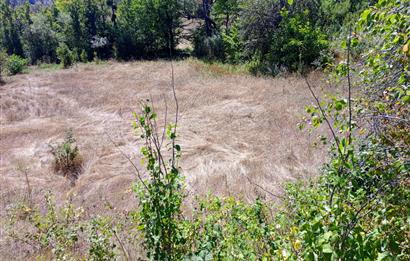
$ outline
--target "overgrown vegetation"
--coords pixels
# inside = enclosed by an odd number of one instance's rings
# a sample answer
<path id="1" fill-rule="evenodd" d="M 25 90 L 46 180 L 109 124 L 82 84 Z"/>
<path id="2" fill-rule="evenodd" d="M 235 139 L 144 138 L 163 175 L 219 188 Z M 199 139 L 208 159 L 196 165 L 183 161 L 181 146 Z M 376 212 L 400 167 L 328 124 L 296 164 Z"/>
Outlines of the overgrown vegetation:
<path id="1" fill-rule="evenodd" d="M 177 116 L 172 124 L 165 122 L 163 132 L 158 132 L 157 116 L 151 104 L 143 104 L 141 115 L 135 115 L 134 127 L 144 142 L 141 150 L 146 176 L 133 164 L 138 178 L 134 187 L 139 205 L 131 220 L 141 233 L 147 256 L 153 260 L 410 260 L 410 161 L 409 86 L 410 2 L 406 0 L 380 1 L 362 11 L 365 1 L 340 1 L 324 0 L 319 2 L 307 1 L 253 1 L 242 3 L 234 1 L 218 2 L 216 10 L 210 10 L 211 4 L 203 0 L 204 26 L 196 37 L 196 53 L 209 59 L 226 59 L 233 63 L 246 58 L 256 72 L 275 73 L 281 66 L 302 72 L 304 68 L 319 59 L 323 59 L 319 64 L 333 62 L 321 53 L 327 49 L 331 40 L 326 33 L 341 30 L 349 35 L 340 45 L 344 54 L 340 62 L 329 68 L 332 74 L 330 84 L 344 82 L 347 94 L 323 100 L 319 99 L 309 81 L 304 79 L 316 103 L 306 108 L 308 116 L 299 127 L 317 128 L 325 123 L 330 135 L 321 139 L 329 145 L 330 156 L 319 177 L 288 185 L 281 202 L 265 202 L 259 199 L 251 204 L 237 199 L 212 197 L 198 199 L 192 216 L 184 215 L 182 209 L 185 191 L 178 163 L 181 147 L 176 144 L 178 119 L 178 105 L 173 81 L 172 85 Z M 88 230 L 74 229 L 70 222 L 75 215 L 70 207 L 62 220 L 56 213 L 54 205 L 48 199 L 46 216 L 30 211 L 29 220 L 38 228 L 28 237 L 39 243 L 41 249 L 52 249 L 53 259 L 77 258 L 70 255 L 80 232 L 86 231 L 90 244 L 88 258 L 95 260 L 109 260 L 120 254 L 111 241 L 115 231 L 107 218 L 98 217 L 91 222 Z M 145 4 L 150 3 L 159 14 L 151 25 L 169 29 L 156 36 L 157 31 L 144 33 L 144 37 L 155 43 L 153 49 L 142 51 L 147 53 L 168 48 L 164 38 L 177 40 L 172 21 L 166 19 L 168 12 L 161 13 L 164 7 L 160 3 L 129 1 L 120 3 L 136 10 L 127 14 L 129 21 L 143 22 Z M 58 171 L 72 171 L 80 158 L 72 136 L 68 135 L 64 143 L 52 149 Z M 58 8 L 68 8 L 74 17 L 81 8 L 80 2 L 72 1 L 72 5 Z M 241 36 L 249 40 L 236 45 Z M 167 27 L 155 23 L 168 20 Z M 128 40 L 134 32 L 130 31 L 123 38 Z M 129 258 L 125 247 L 122 252 L 125 259 Z M 135 43 L 133 50 L 147 39 Z M 240 10 L 246 10 L 243 17 L 239 18 Z M 340 9 L 329 8 L 337 3 Z M 171 41 L 171 50 L 177 41 Z"/>
<path id="2" fill-rule="evenodd" d="M 338 38 L 345 25 L 354 21 L 358 12 L 373 1 L 299 0 L 220 0 L 216 1 L 204 0 L 200 2 L 193 0 L 168 0 L 164 1 L 126 0 L 116 1 L 94 0 L 83 1 L 73 0 L 50 3 L 23 4 L 13 5 L 8 1 L 2 0 L 0 4 L 0 46 L 6 50 L 9 55 L 14 54 L 27 58 L 31 64 L 60 62 L 66 67 L 72 63 L 114 58 L 124 60 L 144 58 L 168 57 L 170 52 L 175 53 L 179 42 L 183 38 L 192 42 L 193 48 L 192 54 L 207 61 L 216 61 L 237 64 L 249 64 L 250 72 L 274 75 L 281 71 L 300 71 L 315 67 L 320 67 L 331 61 L 335 50 L 330 49 L 329 41 Z M 183 23 L 188 20 L 194 20 L 200 23 L 195 28 L 184 33 L 187 29 Z"/>
<path id="3" fill-rule="evenodd" d="M 7 58 L 5 65 L 7 71 L 9 75 L 15 75 L 22 72 L 27 64 L 27 63 L 26 59 L 25 59 L 13 54 Z"/>
<path id="4" fill-rule="evenodd" d="M 73 63 L 74 58 L 73 55 L 72 51 L 70 50 L 66 44 L 62 44 L 56 49 L 56 53 L 59 60 L 63 66 L 65 68 L 66 68 L 70 67 Z"/>
<path id="5" fill-rule="evenodd" d="M 16 240 L 40 250 L 35 255 L 36 259 L 43 260 L 112 260 L 118 256 L 118 250 L 114 242 L 114 227 L 110 218 L 104 217 L 95 217 L 90 220 L 85 219 L 84 209 L 80 208 L 75 208 L 70 199 L 65 205 L 61 206 L 57 205 L 53 196 L 49 192 L 44 197 L 45 212 L 37 208 L 28 208 L 24 205 L 18 208 L 15 208 L 10 216 L 10 224 L 15 225 L 27 222 L 31 225 L 28 231 L 11 230 L 10 236 Z M 79 251 L 79 246 L 85 248 L 83 251 Z"/>

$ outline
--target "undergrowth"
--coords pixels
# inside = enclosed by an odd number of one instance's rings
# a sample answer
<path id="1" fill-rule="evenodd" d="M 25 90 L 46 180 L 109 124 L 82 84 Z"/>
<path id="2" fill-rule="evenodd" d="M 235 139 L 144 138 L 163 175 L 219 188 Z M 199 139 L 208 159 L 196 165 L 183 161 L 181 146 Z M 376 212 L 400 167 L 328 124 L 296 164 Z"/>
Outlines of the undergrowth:
<path id="1" fill-rule="evenodd" d="M 316 180 L 288 184 L 281 203 L 271 203 L 260 200 L 250 203 L 231 198 L 222 198 L 211 196 L 196 201 L 192 217 L 183 214 L 182 209 L 186 193 L 178 162 L 182 148 L 177 144 L 178 106 L 174 83 L 172 85 L 176 108 L 175 121 L 169 125 L 166 118 L 164 128 L 160 132 L 156 114 L 152 104 L 143 103 L 141 114 L 135 114 L 134 126 L 143 142 L 142 150 L 144 173 L 130 160 L 138 177 L 133 188 L 140 206 L 132 214 L 130 221 L 141 233 L 143 246 L 149 259 L 156 260 L 410 260 L 410 152 L 407 145 L 410 127 L 407 122 L 409 100 L 409 48 L 409 15 L 396 12 L 409 7 L 407 1 L 388 1 L 380 0 L 375 6 L 363 12 L 359 22 L 358 32 L 377 38 L 377 42 L 383 42 L 377 48 L 363 54 L 357 64 L 352 65 L 352 49 L 359 44 L 360 38 L 350 29 L 347 41 L 342 45 L 346 52 L 346 60 L 335 66 L 335 77 L 340 81 L 346 79 L 347 97 L 332 97 L 328 100 L 319 100 L 307 79 L 306 84 L 316 103 L 305 108 L 309 116 L 301 126 L 316 128 L 324 124 L 328 127 L 330 135 L 325 138 L 329 145 L 330 158 L 322 168 L 320 176 Z M 124 247 L 121 254 L 113 239 L 115 232 L 114 225 L 107 217 L 95 217 L 91 222 L 80 220 L 72 205 L 62 208 L 61 214 L 48 196 L 46 214 L 34 209 L 20 208 L 26 213 L 20 217 L 36 227 L 23 238 L 42 249 L 51 249 L 54 259 L 61 260 L 71 259 L 112 260 L 118 257 L 129 259 L 127 251 Z M 53 148 L 58 171 L 72 170 L 73 160 L 80 156 L 71 135 L 67 135 L 65 142 Z M 79 238 L 87 238 L 87 253 L 80 257 L 74 254 Z M 361 95 L 359 99 L 352 98 L 354 86 Z M 358 80 L 352 81 L 352 73 L 357 74 Z"/>

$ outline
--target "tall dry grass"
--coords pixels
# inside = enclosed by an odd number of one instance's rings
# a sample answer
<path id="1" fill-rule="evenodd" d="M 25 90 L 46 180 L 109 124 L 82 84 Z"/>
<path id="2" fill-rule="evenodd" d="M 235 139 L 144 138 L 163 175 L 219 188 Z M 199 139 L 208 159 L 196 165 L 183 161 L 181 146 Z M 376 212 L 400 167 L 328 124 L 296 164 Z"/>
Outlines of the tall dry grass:
<path id="1" fill-rule="evenodd" d="M 153 98 L 159 118 L 164 115 L 166 100 L 169 116 L 173 111 L 170 64 L 165 61 L 127 63 L 111 62 L 99 65 L 79 65 L 67 70 L 46 71 L 37 69 L 28 74 L 11 77 L 8 83 L 0 87 L 1 112 L 0 116 L 1 128 L 0 160 L 1 184 L 0 200 L 4 209 L 10 209 L 15 202 L 15 196 L 23 193 L 26 185 L 24 176 L 15 169 L 19 161 L 25 161 L 29 170 L 28 175 L 32 189 L 32 201 L 39 200 L 47 189 L 53 191 L 58 203 L 71 196 L 76 204 L 81 205 L 90 213 L 125 213 L 133 207 L 133 194 L 130 189 L 130 184 L 135 178 L 132 167 L 119 150 L 123 151 L 139 165 L 139 142 L 131 126 L 132 112 L 138 109 L 138 100 Z M 325 149 L 311 146 L 316 137 L 298 130 L 297 125 L 304 112 L 304 106 L 313 102 L 303 80 L 291 75 L 280 78 L 258 78 L 214 65 L 210 66 L 195 60 L 175 62 L 175 82 L 180 108 L 180 118 L 179 143 L 182 147 L 182 172 L 186 177 L 187 189 L 190 195 L 212 193 L 220 195 L 234 195 L 251 200 L 257 197 L 275 200 L 275 195 L 281 195 L 283 183 L 315 175 L 326 154 Z M 54 175 L 50 167 L 53 161 L 47 144 L 61 140 L 67 127 L 72 129 L 83 157 L 82 173 L 73 188 L 63 176 Z M 317 86 L 322 86 L 319 74 L 310 74 L 310 81 Z M 0 217 L 4 222 L 6 210 L 2 210 Z M 10 250 L 2 247 L 1 254 Z M 116 207 L 107 209 L 107 204 Z"/>

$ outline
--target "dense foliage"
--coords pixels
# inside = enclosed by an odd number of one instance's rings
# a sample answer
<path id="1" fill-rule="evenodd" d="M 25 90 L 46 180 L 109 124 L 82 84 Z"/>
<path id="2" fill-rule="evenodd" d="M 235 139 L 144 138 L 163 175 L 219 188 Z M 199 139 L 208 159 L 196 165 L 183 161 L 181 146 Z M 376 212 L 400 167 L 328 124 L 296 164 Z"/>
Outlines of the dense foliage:
<path id="1" fill-rule="evenodd" d="M 158 133 L 157 117 L 151 105 L 144 104 L 140 115 L 135 115 L 134 128 L 138 130 L 144 145 L 141 150 L 147 174 L 144 178 L 134 164 L 138 179 L 134 188 L 139 204 L 130 221 L 141 233 L 147 256 L 153 260 L 410 260 L 410 127 L 409 118 L 410 0 L 380 0 L 364 10 L 365 1 L 264 1 L 217 1 L 214 5 L 204 0 L 201 14 L 205 22 L 194 35 L 195 53 L 203 58 L 224 60 L 234 63 L 248 61 L 252 69 L 272 74 L 283 66 L 297 71 L 323 58 L 322 63 L 332 63 L 321 52 L 327 49 L 331 41 L 329 32 L 347 32 L 346 40 L 341 43 L 341 57 L 329 69 L 334 77 L 328 82 L 344 82 L 348 93 L 320 101 L 306 79 L 307 88 L 311 91 L 316 103 L 306 108 L 308 116 L 299 126 L 315 128 L 325 124 L 329 129 L 330 136 L 321 140 L 329 144 L 330 156 L 319 177 L 286 186 L 282 202 L 275 203 L 259 200 L 249 204 L 232 198 L 209 197 L 197 200 L 193 213 L 189 217 L 183 213 L 184 192 L 183 181 L 178 165 L 180 146 L 176 144 L 178 116 L 178 104 L 175 97 L 177 111 L 174 124 L 165 126 L 162 135 Z M 65 54 L 72 52 L 89 60 L 92 56 L 105 57 L 105 46 L 116 46 L 115 53 L 126 58 L 174 48 L 178 38 L 178 15 L 169 20 L 168 14 L 183 7 L 171 5 L 164 6 L 159 2 L 129 0 L 120 2 L 118 12 L 112 13 L 111 26 L 125 28 L 119 32 L 125 44 L 128 40 L 134 45 L 127 51 L 108 36 L 107 42 L 100 40 L 98 45 L 80 46 L 88 43 L 67 40 L 57 53 L 63 63 Z M 27 218 L 34 224 L 35 230 L 27 237 L 41 249 L 48 248 L 53 250 L 53 258 L 62 260 L 70 258 L 80 234 L 86 233 L 89 244 L 85 257 L 95 260 L 111 260 L 119 254 L 113 238 L 116 232 L 109 219 L 99 217 L 89 222 L 80 222 L 70 206 L 65 208 L 64 215 L 58 213 L 48 197 L 46 214 L 30 210 Z M 69 27 L 75 40 L 105 32 L 106 27 L 88 27 L 74 17 L 87 20 L 86 6 L 91 1 L 57 1 L 55 12 L 70 13 Z M 60 149 L 69 156 L 76 151 L 68 140 Z M 18 44 L 10 51 L 9 38 L 1 40 L 8 53 L 18 53 Z M 152 21 L 145 11 L 151 8 L 157 11 Z M 13 14 L 7 22 L 21 21 L 15 17 L 24 17 Z M 5 35 L 11 36 L 15 33 L 2 29 Z M 129 259 L 127 251 L 123 248 L 123 258 Z M 168 152 L 161 149 L 168 141 Z M 133 22 L 144 27 L 132 27 Z M 144 46 L 148 41 L 153 44 L 149 47 Z M 17 10 L 28 10 L 20 6 Z M 3 13 L 11 12 L 9 7 Z"/>
<path id="2" fill-rule="evenodd" d="M 178 44 L 182 38 L 191 41 L 194 55 L 209 61 L 219 61 L 236 64 L 241 63 L 249 64 L 249 68 L 254 73 L 275 74 L 281 70 L 299 71 L 314 66 L 322 66 L 331 60 L 332 54 L 329 43 L 332 38 L 337 37 L 344 25 L 353 19 L 350 14 L 362 9 L 370 2 L 366 1 L 304 0 L 291 1 L 277 0 L 204 0 L 200 2 L 193 0 L 123 0 L 117 1 L 95 0 L 61 0 L 34 4 L 22 1 L 15 5 L 6 0 L 0 0 L 0 49 L 6 50 L 9 55 L 15 54 L 28 59 L 31 64 L 60 62 L 66 67 L 71 64 L 57 55 L 57 50 L 67 46 L 66 53 L 72 53 L 72 62 L 114 58 L 125 59 L 167 57 L 176 51 Z M 193 28 L 186 28 L 187 20 L 194 20 L 198 24 Z"/>
<path id="3" fill-rule="evenodd" d="M 331 131 L 330 160 L 323 166 L 322 175 L 315 180 L 288 185 L 281 209 L 273 214 L 268 210 L 275 206 L 258 200 L 250 205 L 230 198 L 224 199 L 212 197 L 200 201 L 192 218 L 181 229 L 181 233 L 185 230 L 188 249 L 181 248 L 182 254 L 189 260 L 408 260 L 410 256 L 409 240 L 410 230 L 410 191 L 409 186 L 410 164 L 408 108 L 409 56 L 408 47 L 409 41 L 410 1 L 388 1 L 380 0 L 376 5 L 362 12 L 354 32 L 351 28 L 346 41 L 341 44 L 346 52 L 345 60 L 336 65 L 334 72 L 338 82 L 345 79 L 348 90 L 347 98 L 334 96 L 327 101 L 319 101 L 307 80 L 307 86 L 317 100 L 317 104 L 306 107 L 310 117 L 307 123 L 314 128 L 326 123 Z M 296 24 L 285 26 L 287 30 L 299 28 L 310 36 L 315 34 L 305 27 L 299 27 L 296 17 L 286 21 L 286 16 L 283 21 Z M 353 88 L 358 98 L 352 99 Z M 357 79 L 353 79 L 352 73 L 357 74 Z M 293 32 L 292 37 L 299 35 Z"/>
<path id="4" fill-rule="evenodd" d="M 17 55 L 13 54 L 14 55 L 9 56 L 6 60 L 5 66 L 7 71 L 9 75 L 15 75 L 22 72 L 25 67 L 27 64 L 27 60 Z"/>

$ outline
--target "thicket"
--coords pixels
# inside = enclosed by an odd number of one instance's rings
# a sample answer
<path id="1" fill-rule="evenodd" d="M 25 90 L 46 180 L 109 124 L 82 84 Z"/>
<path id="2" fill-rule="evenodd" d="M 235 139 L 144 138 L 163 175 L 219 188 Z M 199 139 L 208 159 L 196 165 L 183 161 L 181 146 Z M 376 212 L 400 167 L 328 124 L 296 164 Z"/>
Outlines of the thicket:
<path id="1" fill-rule="evenodd" d="M 0 0 L 0 49 L 6 50 L 9 55 L 14 54 L 28 59 L 31 64 L 65 62 L 58 54 L 59 49 L 67 47 L 67 53 L 72 52 L 72 62 L 114 58 L 125 60 L 131 59 L 169 57 L 170 52 L 175 55 L 178 44 L 183 37 L 192 42 L 192 54 L 208 61 L 219 61 L 235 64 L 247 64 L 253 73 L 274 74 L 282 70 L 299 71 L 312 67 L 323 66 L 333 59 L 333 51 L 329 47 L 329 41 L 338 36 L 343 26 L 355 19 L 354 14 L 368 5 L 372 1 L 328 0 L 219 0 L 215 1 L 175 0 L 123 0 L 117 1 L 95 0 L 71 0 L 67 1 L 59 0 L 49 3 L 32 5 L 27 1 L 23 4 L 13 5 L 10 1 Z M 188 20 L 193 19 L 199 24 L 193 29 L 187 29 L 184 24 Z"/>

